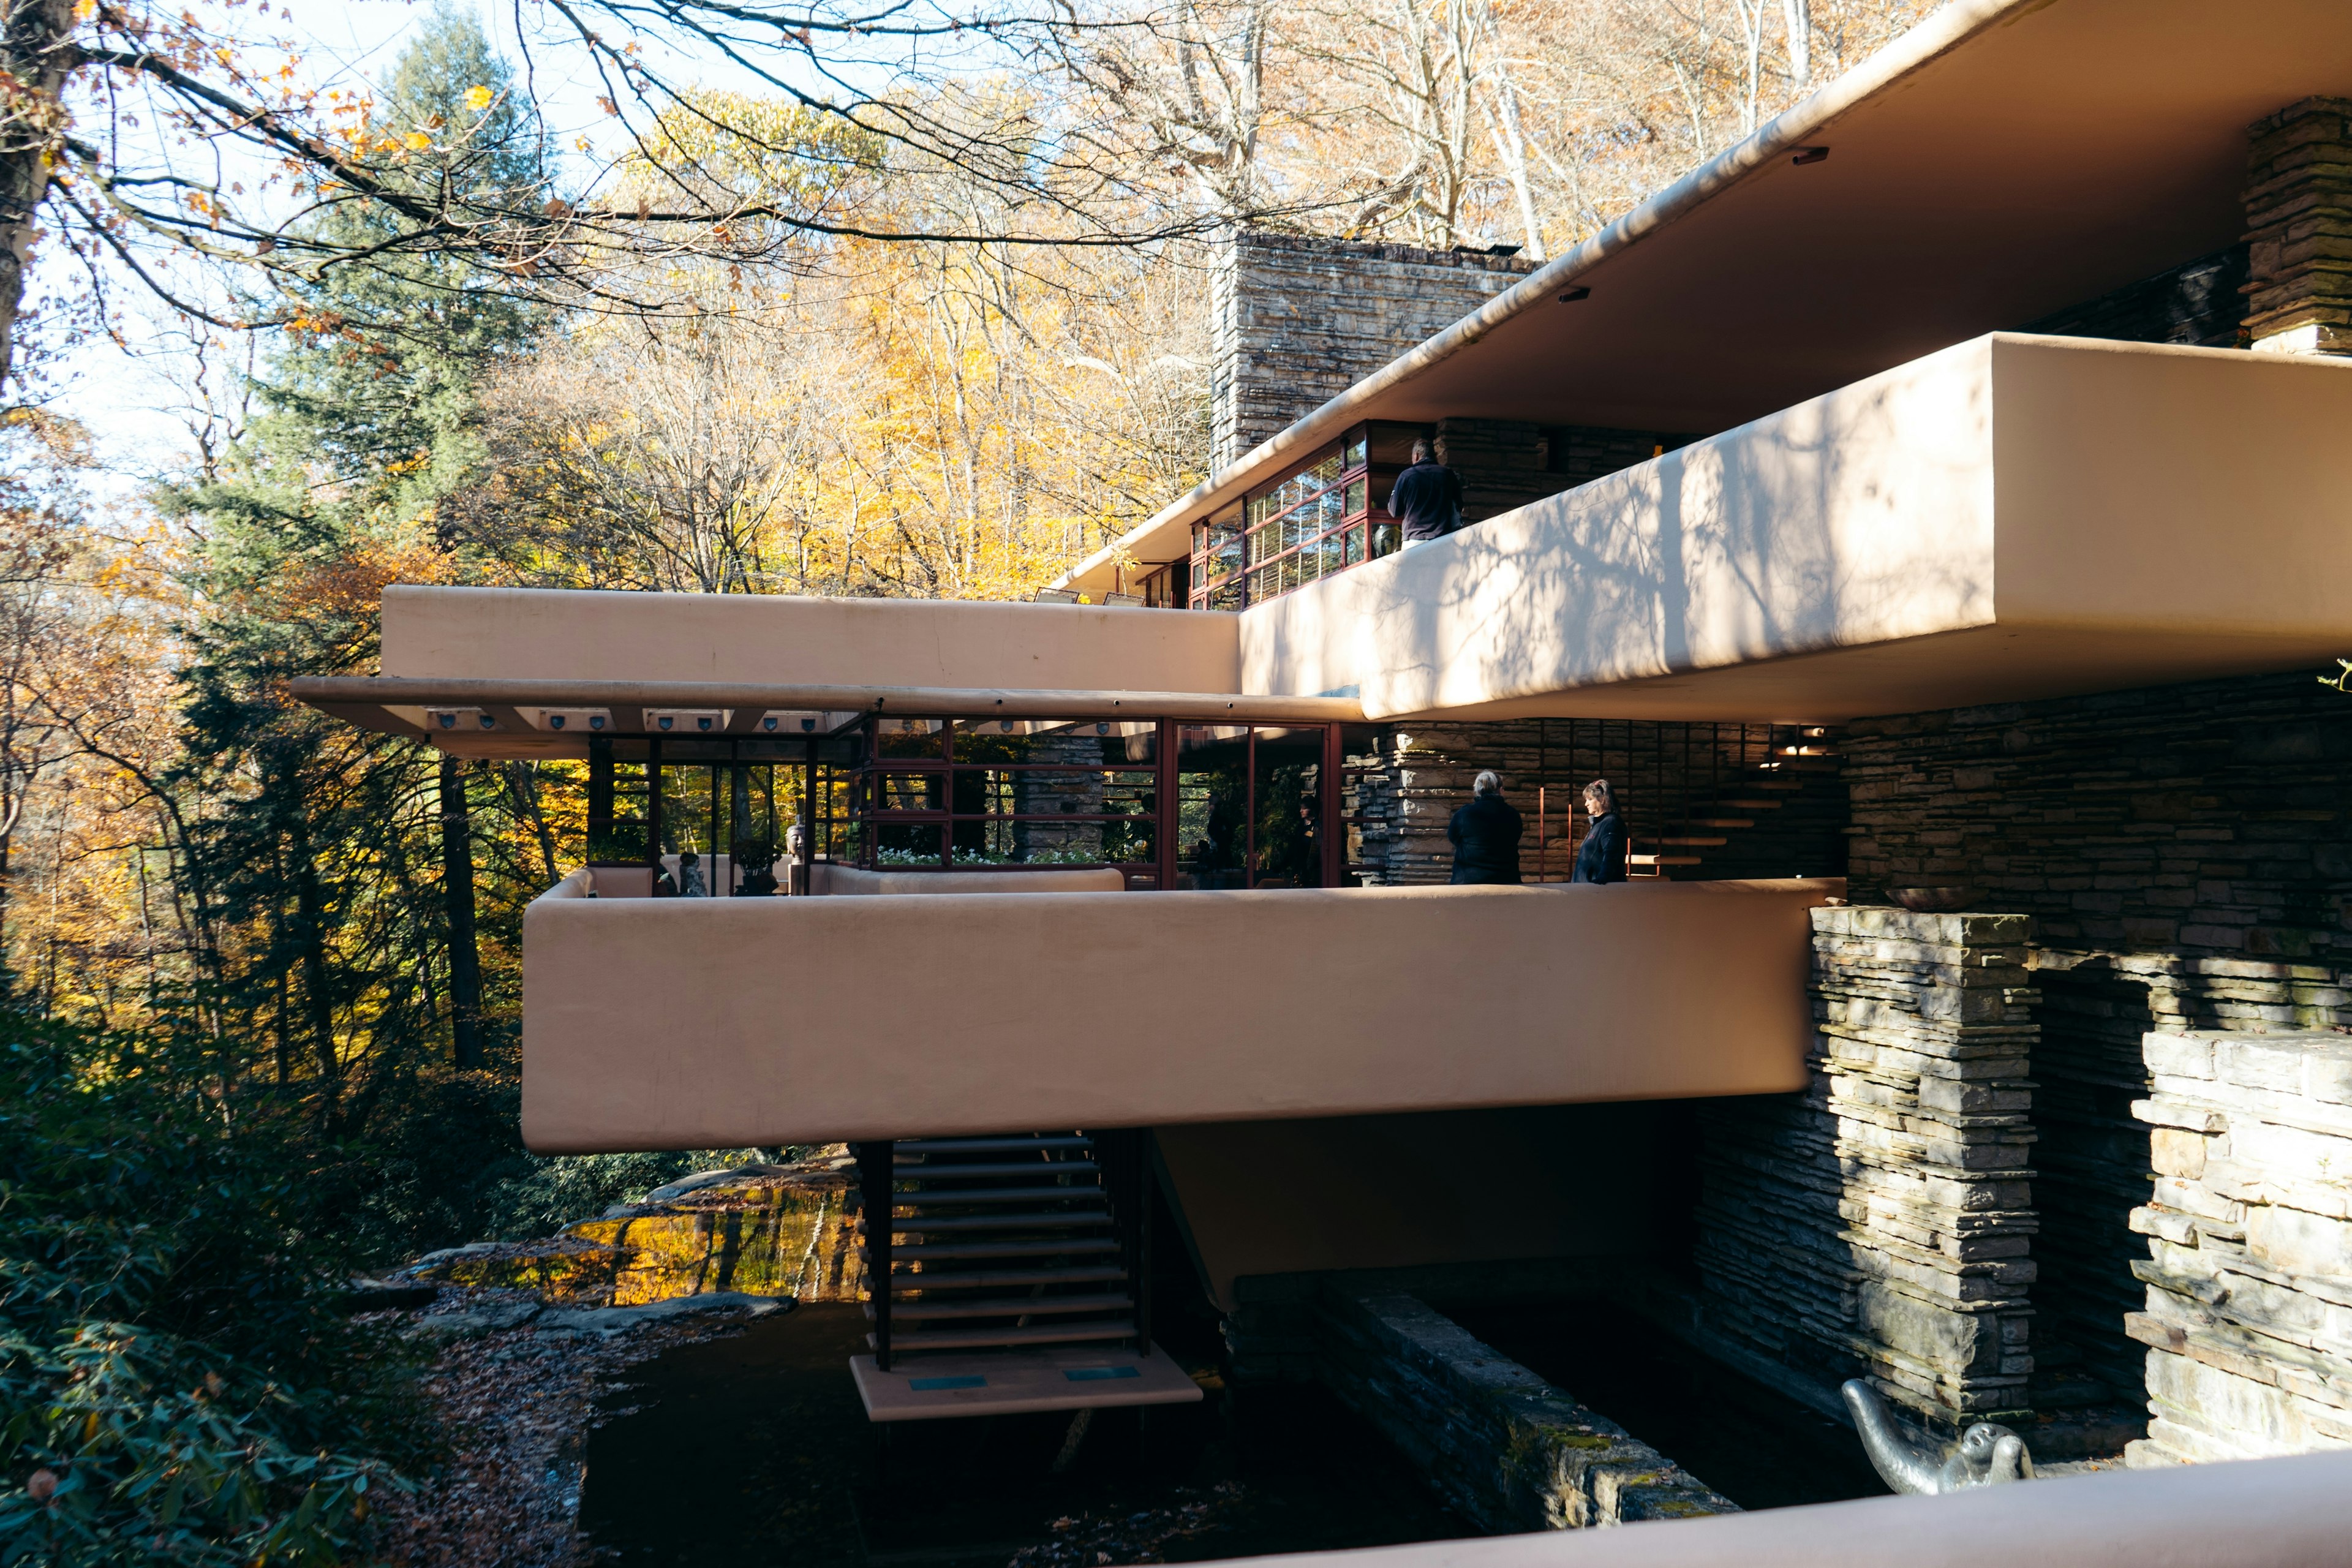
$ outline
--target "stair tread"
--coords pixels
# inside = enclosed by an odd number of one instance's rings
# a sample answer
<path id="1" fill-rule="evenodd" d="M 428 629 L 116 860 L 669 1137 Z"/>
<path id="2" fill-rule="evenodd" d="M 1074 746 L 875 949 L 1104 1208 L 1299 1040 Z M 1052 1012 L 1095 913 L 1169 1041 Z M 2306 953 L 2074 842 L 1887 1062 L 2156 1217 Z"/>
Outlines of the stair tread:
<path id="1" fill-rule="evenodd" d="M 894 1149 L 898 1154 L 971 1153 L 1065 1148 L 1092 1148 L 1093 1139 L 1084 1134 L 1047 1136 L 1021 1136 L 907 1140 L 898 1142 Z"/>
<path id="2" fill-rule="evenodd" d="M 1131 1310 L 1135 1304 L 1132 1296 L 1121 1292 L 1082 1296 L 1038 1297 L 1021 1296 L 992 1298 L 982 1300 L 930 1303 L 894 1301 L 891 1310 L 893 1323 L 992 1317 L 1052 1316 Z M 876 1313 L 870 1300 L 864 1309 L 870 1321 Z"/>
<path id="3" fill-rule="evenodd" d="M 1769 799 L 1734 799 L 1722 802 L 1723 805 L 1735 809 L 1748 810 L 1761 810 L 1779 809 L 1788 804 L 1782 800 Z"/>
<path id="4" fill-rule="evenodd" d="M 932 1349 L 957 1349 L 1133 1338 L 1137 1330 L 1131 1321 L 1117 1320 L 1019 1329 L 913 1331 L 900 1333 L 893 1328 L 892 1354 Z M 866 1337 L 870 1347 L 875 1344 L 877 1336 L 871 1333 Z"/>
<path id="5" fill-rule="evenodd" d="M 950 1290 L 1002 1289 L 1037 1285 L 1124 1281 L 1129 1277 L 1125 1268 L 1116 1264 L 1091 1265 L 1022 1269 L 994 1269 L 892 1268 L 893 1295 L 915 1289 L 929 1293 Z"/>
<path id="6" fill-rule="evenodd" d="M 1729 842 L 1724 837 L 1685 836 L 1664 836 L 1650 838 L 1642 838 L 1635 841 L 1677 847 L 1722 847 Z"/>
<path id="7" fill-rule="evenodd" d="M 1079 1228 L 1108 1226 L 1111 1222 L 1108 1212 L 1083 1214 L 1053 1212 L 1024 1215 L 993 1215 L 934 1218 L 893 1218 L 889 1225 L 894 1233 L 917 1234 L 950 1231 Z M 861 1218 L 858 1234 L 866 1234 L 866 1225 Z"/>
<path id="8" fill-rule="evenodd" d="M 1100 1167 L 1093 1160 L 1080 1159 L 1052 1161 L 960 1163 L 934 1163 L 919 1160 L 910 1161 L 902 1158 L 896 1162 L 894 1173 L 897 1179 L 925 1179 L 1040 1176 L 1097 1172 Z"/>
<path id="9" fill-rule="evenodd" d="M 942 1260 L 1025 1258 L 1116 1253 L 1119 1245 L 1111 1238 L 1068 1237 L 996 1242 L 916 1243 L 892 1247 L 893 1261 L 926 1262 Z M 859 1251 L 863 1258 L 866 1249 L 861 1242 Z"/>
<path id="10" fill-rule="evenodd" d="M 1691 819 L 1687 825 L 1692 826 L 1712 828 L 1746 828 L 1757 826 L 1752 818 L 1724 818 L 1696 817 Z"/>
<path id="11" fill-rule="evenodd" d="M 947 1189 L 893 1194 L 893 1208 L 931 1205 L 947 1206 L 1047 1202 L 1099 1205 L 1108 1203 L 1108 1194 L 1100 1186 L 1041 1187 L 1035 1185 L 1015 1188 Z"/>

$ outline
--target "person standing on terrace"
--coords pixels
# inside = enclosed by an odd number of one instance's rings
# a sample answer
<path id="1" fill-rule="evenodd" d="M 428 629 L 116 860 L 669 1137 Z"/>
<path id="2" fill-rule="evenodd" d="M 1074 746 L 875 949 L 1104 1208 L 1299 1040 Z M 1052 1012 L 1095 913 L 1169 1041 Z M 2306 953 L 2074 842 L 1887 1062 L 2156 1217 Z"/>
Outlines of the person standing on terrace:
<path id="1" fill-rule="evenodd" d="M 1475 779 L 1473 800 L 1453 815 L 1446 834 L 1455 848 L 1452 884 L 1517 885 L 1521 881 L 1518 847 L 1523 827 L 1522 816 L 1502 796 L 1500 777 L 1492 771 L 1483 771 Z"/>
<path id="2" fill-rule="evenodd" d="M 1628 847 L 1622 820 L 1618 813 L 1612 787 L 1606 780 L 1595 780 L 1585 787 L 1582 799 L 1591 820 L 1579 850 L 1571 881 L 1595 883 L 1622 882 L 1627 879 Z"/>
<path id="3" fill-rule="evenodd" d="M 1387 500 L 1387 511 L 1402 523 L 1404 549 L 1442 537 L 1460 527 L 1463 488 L 1458 473 L 1433 456 L 1433 445 L 1428 439 L 1418 439 L 1412 447 L 1412 465 L 1401 472 Z"/>

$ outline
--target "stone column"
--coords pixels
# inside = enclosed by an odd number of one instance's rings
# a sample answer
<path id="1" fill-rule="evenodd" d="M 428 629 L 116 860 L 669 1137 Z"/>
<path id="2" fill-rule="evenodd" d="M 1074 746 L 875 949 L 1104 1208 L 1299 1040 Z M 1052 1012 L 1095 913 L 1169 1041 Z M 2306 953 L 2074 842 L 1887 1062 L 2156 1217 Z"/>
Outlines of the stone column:
<path id="1" fill-rule="evenodd" d="M 2033 1279 L 2029 1060 L 2037 1035 L 2026 961 L 2032 922 L 2022 915 L 1915 913 L 1895 909 L 1840 907 L 1814 910 L 1815 1088 L 1806 1095 L 1717 1102 L 1706 1113 L 1706 1148 L 1697 1259 L 1708 1293 L 1699 1305 L 1705 1332 L 1788 1370 L 1822 1392 L 1847 1376 L 1865 1376 L 1913 1426 L 1945 1436 L 1977 1419 L 2021 1421 L 2031 1415 L 2028 1287 Z"/>
<path id="2" fill-rule="evenodd" d="M 2286 108 L 2250 127 L 2252 151 L 2246 202 L 2251 267 L 2244 330 L 2256 352 L 2352 354 L 2352 100 L 2312 97 Z"/>
<path id="3" fill-rule="evenodd" d="M 2252 1458 L 2352 1445 L 2352 1038 L 2334 1032 L 2262 1034 L 2148 1033 L 2143 1046 L 2155 1092 L 2133 1110 L 2152 1130 L 2153 1191 L 2148 1205 L 2133 1212 L 2131 1227 L 2148 1237 L 2149 1258 L 2134 1268 L 2147 1289 L 2146 1310 L 2126 1318 L 2128 1331 L 2148 1346 L 2149 1436 L 2126 1450 L 2133 1466 Z"/>

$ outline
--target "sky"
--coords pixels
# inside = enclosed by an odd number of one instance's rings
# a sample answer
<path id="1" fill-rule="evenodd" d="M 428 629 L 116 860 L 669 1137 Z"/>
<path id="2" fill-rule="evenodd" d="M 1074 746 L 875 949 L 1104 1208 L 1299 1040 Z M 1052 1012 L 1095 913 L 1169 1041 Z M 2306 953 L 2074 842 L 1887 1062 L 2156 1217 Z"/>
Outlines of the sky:
<path id="1" fill-rule="evenodd" d="M 172 315 L 118 268 L 109 285 L 120 306 L 117 326 L 137 352 L 128 353 L 105 338 L 88 338 L 58 368 L 67 388 L 58 405 L 90 428 L 104 471 L 98 487 L 102 495 L 134 493 L 148 476 L 169 469 L 192 456 L 194 448 L 187 426 L 172 410 L 187 400 L 178 383 L 189 362 L 173 348 L 180 335 Z M 290 31 L 302 42 L 313 71 L 328 81 L 380 76 L 396 56 L 401 40 L 428 9 L 402 0 L 295 0 Z"/>
<path id="2" fill-rule="evenodd" d="M 93 488 L 110 502 L 134 497 L 151 479 L 187 462 L 195 449 L 187 424 L 175 411 L 189 403 L 184 386 L 191 363 L 184 350 L 186 328 L 119 268 L 110 278 L 110 291 L 118 304 L 116 323 L 131 353 L 103 338 L 90 338 L 58 367 L 65 390 L 55 405 L 89 427 L 103 468 Z M 430 0 L 291 0 L 289 22 L 272 17 L 268 31 L 295 37 L 302 78 L 321 87 L 351 88 L 381 80 L 395 63 L 405 37 L 431 13 Z M 565 68 L 578 62 L 543 48 L 535 51 L 534 91 L 558 148 L 570 149 L 583 134 L 602 144 L 614 124 L 595 104 L 601 87 L 592 73 Z M 537 0 L 478 8 L 486 31 L 510 61 L 520 61 L 517 26 L 530 26 Z M 673 55 L 665 63 L 673 76 L 756 90 L 758 83 L 696 68 Z M 222 359 L 241 359 L 247 345 L 226 342 Z M 54 258 L 37 261 L 35 295 L 46 268 L 60 265 Z"/>

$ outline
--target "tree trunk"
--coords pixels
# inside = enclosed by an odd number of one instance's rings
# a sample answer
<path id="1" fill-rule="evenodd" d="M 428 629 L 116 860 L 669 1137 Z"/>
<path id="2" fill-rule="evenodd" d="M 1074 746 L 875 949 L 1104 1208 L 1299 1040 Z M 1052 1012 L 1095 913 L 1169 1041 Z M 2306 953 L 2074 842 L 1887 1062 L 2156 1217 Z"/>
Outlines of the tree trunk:
<path id="1" fill-rule="evenodd" d="M 448 931 L 454 1065 L 462 1070 L 481 1066 L 479 961 L 476 931 L 475 901 L 469 826 L 461 764 L 457 758 L 444 756 L 439 764 L 442 849 Z"/>
<path id="2" fill-rule="evenodd" d="M 1810 87 L 1812 76 L 1810 0 L 1782 0 L 1789 68 L 1793 85 L 1801 90 Z"/>
<path id="3" fill-rule="evenodd" d="M 6 943 L 10 909 L 11 876 L 10 856 L 13 841 L 13 833 L 0 837 L 0 1004 L 4 1004 L 15 994 L 13 966 L 10 963 Z"/>
<path id="4" fill-rule="evenodd" d="M 307 815 L 307 803 L 297 777 L 281 773 L 277 787 L 285 805 L 291 838 L 289 856 L 295 901 L 294 944 L 302 973 L 303 1004 L 320 1079 L 319 1121 L 322 1127 L 331 1126 L 340 1100 L 342 1072 L 335 1033 L 333 990 L 325 941 L 326 921 L 325 894 L 320 883 Z"/>
<path id="5" fill-rule="evenodd" d="M 59 100 L 70 63 L 76 0 L 6 0 L 4 20 L 0 20 L 0 71 L 5 71 L 6 93 L 0 108 L 0 380 L 8 370 L 36 235 L 38 207 L 47 191 L 64 118 Z"/>

